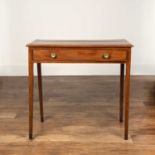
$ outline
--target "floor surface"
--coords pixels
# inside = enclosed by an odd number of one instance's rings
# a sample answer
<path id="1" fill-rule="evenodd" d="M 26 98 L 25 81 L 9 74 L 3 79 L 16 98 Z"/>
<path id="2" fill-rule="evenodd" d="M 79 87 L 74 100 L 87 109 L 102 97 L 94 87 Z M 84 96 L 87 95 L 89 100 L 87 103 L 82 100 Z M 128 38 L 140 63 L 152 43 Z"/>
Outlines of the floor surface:
<path id="1" fill-rule="evenodd" d="M 131 78 L 131 89 L 129 135 L 129 140 L 127 141 L 123 140 L 124 126 L 119 121 L 119 76 L 66 76 L 64 77 L 60 76 L 56 77 L 44 77 L 43 80 L 44 107 L 45 117 L 45 123 L 40 123 L 38 98 L 37 79 L 35 79 L 34 110 L 34 141 L 28 141 L 28 97 L 27 77 L 0 77 L 0 155 L 82 155 L 151 155 L 155 155 L 155 76 L 135 76 Z"/>

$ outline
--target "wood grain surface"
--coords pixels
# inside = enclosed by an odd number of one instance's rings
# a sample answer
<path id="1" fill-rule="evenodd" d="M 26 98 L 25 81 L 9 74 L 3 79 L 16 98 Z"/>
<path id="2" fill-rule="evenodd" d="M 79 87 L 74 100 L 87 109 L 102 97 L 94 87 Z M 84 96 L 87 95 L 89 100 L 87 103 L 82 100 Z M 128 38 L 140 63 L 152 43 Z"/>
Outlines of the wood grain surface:
<path id="1" fill-rule="evenodd" d="M 126 40 L 125 39 L 109 40 L 40 40 L 38 39 L 31 42 L 32 43 L 27 44 L 27 47 L 39 47 L 37 46 L 44 47 L 125 47 L 130 48 L 128 47 L 133 47 L 133 45 Z"/>
<path id="2" fill-rule="evenodd" d="M 114 76 L 87 76 L 77 77 L 66 76 L 64 77 L 44 77 L 43 80 L 44 109 L 45 115 L 45 120 L 44 124 L 40 123 L 40 116 L 37 83 L 37 79 L 35 78 L 34 83 L 35 87 L 34 94 L 34 134 L 35 138 L 31 141 L 28 140 L 27 132 L 28 128 L 28 102 L 27 77 L 0 77 L 0 154 L 7 155 L 23 155 L 27 154 L 32 155 L 60 155 L 80 155 L 78 154 L 87 155 L 136 155 L 155 155 L 155 76 L 136 76 L 131 78 L 131 95 L 130 118 L 130 125 L 129 140 L 125 141 L 123 138 L 123 125 L 119 121 L 119 86 L 120 77 Z"/>
<path id="3" fill-rule="evenodd" d="M 29 61 L 28 66 L 29 72 L 28 76 L 29 82 L 28 84 L 29 86 L 29 139 L 33 140 L 33 87 L 34 89 L 33 80 L 33 64 L 36 63 L 41 65 L 41 63 L 121 63 L 119 64 L 125 63 L 126 65 L 126 72 L 125 83 L 125 90 L 124 88 L 125 93 L 120 92 L 120 98 L 124 93 L 124 102 L 125 100 L 124 107 L 124 139 L 128 141 L 129 115 L 129 110 L 130 96 L 129 98 L 130 90 L 130 77 L 131 51 L 131 47 L 134 47 L 126 40 L 94 40 L 85 41 L 87 40 L 80 41 L 82 40 L 76 41 L 74 40 L 70 41 L 64 40 L 66 41 L 42 40 L 36 40 L 27 45 L 29 53 Z M 40 105 L 42 118 L 43 120 L 43 109 L 42 90 L 39 90 Z M 38 74 L 39 85 L 39 89 L 41 89 L 41 73 L 40 75 Z M 123 108 L 120 108 L 121 111 L 120 114 L 122 118 Z M 37 72 L 40 73 L 42 72 Z M 122 104 L 121 107 L 123 106 Z"/>
<path id="4" fill-rule="evenodd" d="M 128 48 L 121 48 L 115 49 L 117 48 L 98 49 L 78 48 L 53 48 L 55 49 L 49 48 L 43 48 L 41 49 L 35 48 L 33 52 L 34 58 L 33 57 L 34 62 L 50 63 L 54 62 L 53 63 L 75 63 L 97 63 L 113 62 L 125 62 L 127 59 L 127 54 L 129 50 Z M 104 58 L 104 54 L 105 55 L 109 54 L 109 58 Z M 54 58 L 51 57 L 51 54 L 55 54 L 56 57 Z"/>

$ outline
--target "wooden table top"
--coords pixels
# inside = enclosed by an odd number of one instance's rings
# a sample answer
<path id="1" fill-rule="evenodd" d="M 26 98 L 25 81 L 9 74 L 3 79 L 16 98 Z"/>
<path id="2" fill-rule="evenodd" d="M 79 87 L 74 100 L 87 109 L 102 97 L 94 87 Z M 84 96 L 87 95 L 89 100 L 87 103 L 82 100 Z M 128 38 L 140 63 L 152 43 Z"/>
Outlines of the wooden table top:
<path id="1" fill-rule="evenodd" d="M 27 47 L 119 47 L 117 48 L 125 47 L 130 48 L 128 47 L 133 47 L 133 45 L 128 42 L 128 41 L 124 39 L 119 39 L 121 40 L 35 40 L 32 42 L 28 44 L 27 43 Z"/>

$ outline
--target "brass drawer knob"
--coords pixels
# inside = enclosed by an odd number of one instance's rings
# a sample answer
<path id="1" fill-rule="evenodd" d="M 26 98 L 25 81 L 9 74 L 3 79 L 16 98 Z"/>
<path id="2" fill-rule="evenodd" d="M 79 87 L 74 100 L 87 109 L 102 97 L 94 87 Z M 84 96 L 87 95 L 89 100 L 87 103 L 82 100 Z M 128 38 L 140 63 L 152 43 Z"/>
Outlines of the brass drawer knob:
<path id="1" fill-rule="evenodd" d="M 50 57 L 51 55 L 51 58 L 56 59 L 57 58 L 57 54 L 55 53 L 51 53 Z"/>
<path id="2" fill-rule="evenodd" d="M 111 57 L 110 54 L 103 54 L 102 58 L 107 59 L 109 59 Z"/>

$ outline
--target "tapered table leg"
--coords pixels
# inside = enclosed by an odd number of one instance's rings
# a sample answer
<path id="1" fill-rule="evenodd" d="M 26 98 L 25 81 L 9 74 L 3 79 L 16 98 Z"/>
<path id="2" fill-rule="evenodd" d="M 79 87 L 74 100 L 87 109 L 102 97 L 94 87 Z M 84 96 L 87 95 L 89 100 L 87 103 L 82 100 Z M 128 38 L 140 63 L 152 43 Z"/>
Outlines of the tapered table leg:
<path id="1" fill-rule="evenodd" d="M 124 64 L 120 64 L 120 111 L 119 116 L 120 122 L 123 122 L 123 109 L 124 95 Z"/>
<path id="2" fill-rule="evenodd" d="M 126 72 L 125 87 L 125 131 L 124 136 L 125 140 L 128 140 L 128 132 L 129 124 L 128 126 L 129 122 L 129 103 L 130 89 L 130 67 L 131 61 L 130 63 L 131 59 L 130 56 L 131 58 L 131 53 L 129 53 L 128 57 L 129 57 L 127 62 L 126 63 Z"/>
<path id="3" fill-rule="evenodd" d="M 29 84 L 29 139 L 32 139 L 33 137 L 33 85 L 34 81 L 33 72 L 33 52 L 30 48 L 29 50 L 29 76 L 28 78 L 29 82 L 28 80 Z"/>
<path id="4" fill-rule="evenodd" d="M 39 93 L 39 97 L 40 111 L 40 118 L 41 122 L 44 122 L 43 111 L 43 101 L 42 88 L 42 79 L 41 68 L 41 64 L 39 63 L 37 63 L 37 67 L 38 79 L 38 83 Z"/>

